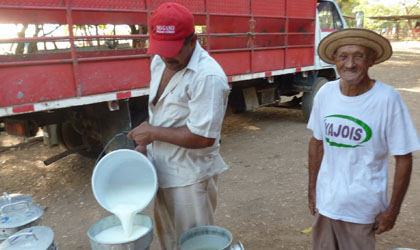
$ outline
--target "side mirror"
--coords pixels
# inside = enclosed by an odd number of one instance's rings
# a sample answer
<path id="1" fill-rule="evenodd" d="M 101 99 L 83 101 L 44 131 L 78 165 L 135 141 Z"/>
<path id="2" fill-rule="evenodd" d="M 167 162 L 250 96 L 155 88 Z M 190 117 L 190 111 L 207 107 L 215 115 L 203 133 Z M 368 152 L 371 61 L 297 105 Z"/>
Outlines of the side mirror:
<path id="1" fill-rule="evenodd" d="M 343 29 L 343 25 L 341 21 L 339 20 L 337 20 L 335 24 L 335 28 L 338 30 L 339 30 Z"/>

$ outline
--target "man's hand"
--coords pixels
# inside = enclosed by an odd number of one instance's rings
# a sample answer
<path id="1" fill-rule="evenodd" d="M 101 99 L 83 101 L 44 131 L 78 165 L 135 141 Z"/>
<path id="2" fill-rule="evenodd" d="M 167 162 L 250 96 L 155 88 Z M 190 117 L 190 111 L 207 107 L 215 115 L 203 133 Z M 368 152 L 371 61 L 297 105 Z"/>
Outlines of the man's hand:
<path id="1" fill-rule="evenodd" d="M 216 138 L 205 137 L 192 133 L 186 125 L 179 127 L 168 127 L 152 126 L 147 122 L 143 122 L 138 126 L 128 133 L 127 137 L 135 141 L 139 146 L 135 149 L 140 152 L 145 150 L 146 146 L 154 141 L 164 142 L 190 149 L 196 149 L 210 147 L 215 143 Z"/>
<path id="2" fill-rule="evenodd" d="M 394 226 L 398 215 L 400 211 L 401 206 L 409 185 L 412 169 L 412 154 L 411 153 L 404 155 L 395 155 L 396 163 L 396 168 L 395 172 L 393 188 L 391 200 L 389 206 L 386 211 L 376 216 L 375 221 L 375 225 L 374 229 L 376 234 L 380 234 L 387 231 L 391 230 Z"/>
<path id="3" fill-rule="evenodd" d="M 389 209 L 381 213 L 377 216 L 376 215 L 375 221 L 374 230 L 376 234 L 380 234 L 387 231 L 391 230 L 394 227 L 398 214 L 392 213 Z"/>
<path id="4" fill-rule="evenodd" d="M 314 215 L 315 215 L 316 211 L 316 195 L 315 188 L 311 189 L 313 190 L 309 189 L 308 192 L 308 204 L 310 211 L 311 214 Z"/>
<path id="5" fill-rule="evenodd" d="M 153 128 L 155 127 L 151 126 L 148 122 L 144 122 L 130 131 L 127 136 L 130 139 L 134 140 L 138 146 L 136 147 L 136 151 L 140 152 L 146 155 L 146 146 L 154 141 Z"/>
<path id="6" fill-rule="evenodd" d="M 145 155 L 146 157 L 147 155 L 147 146 L 141 145 L 137 145 L 135 149 L 137 151 Z"/>

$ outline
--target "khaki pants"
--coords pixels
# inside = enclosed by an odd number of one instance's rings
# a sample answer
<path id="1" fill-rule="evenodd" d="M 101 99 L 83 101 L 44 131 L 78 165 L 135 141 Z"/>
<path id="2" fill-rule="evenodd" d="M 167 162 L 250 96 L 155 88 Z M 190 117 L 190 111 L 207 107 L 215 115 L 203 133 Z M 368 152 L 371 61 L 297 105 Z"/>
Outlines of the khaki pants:
<path id="1" fill-rule="evenodd" d="M 312 233 L 313 241 L 313 250 L 375 250 L 375 235 L 373 230 L 374 224 L 359 224 L 330 219 L 316 212 Z"/>
<path id="2" fill-rule="evenodd" d="M 178 245 L 178 240 L 182 233 L 196 226 L 209 225 L 213 224 L 213 217 L 217 202 L 217 176 L 210 178 L 195 184 L 183 187 L 167 188 L 159 188 L 155 198 L 154 211 L 154 215 L 156 230 L 162 250 L 173 250 L 180 249 Z"/>

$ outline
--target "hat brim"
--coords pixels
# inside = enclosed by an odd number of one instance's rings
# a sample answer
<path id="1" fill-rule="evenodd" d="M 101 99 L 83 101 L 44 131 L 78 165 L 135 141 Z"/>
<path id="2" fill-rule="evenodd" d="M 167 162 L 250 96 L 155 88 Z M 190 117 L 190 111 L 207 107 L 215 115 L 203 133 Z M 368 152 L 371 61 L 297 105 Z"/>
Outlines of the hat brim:
<path id="1" fill-rule="evenodd" d="M 148 51 L 147 49 L 147 54 L 156 54 L 163 57 L 168 58 L 172 58 L 176 56 L 180 51 L 183 45 L 185 39 L 177 40 L 159 40 L 155 39 L 152 37 L 150 37 L 150 41 Z"/>
<path id="2" fill-rule="evenodd" d="M 364 46 L 373 49 L 376 53 L 376 58 L 374 64 L 378 64 L 387 60 L 391 57 L 392 53 L 392 47 L 390 43 L 387 39 L 373 31 L 362 29 L 350 28 L 352 29 L 347 29 L 336 31 L 330 34 L 323 39 L 320 43 L 318 47 L 318 54 L 322 60 L 330 64 L 334 64 L 334 54 L 339 47 L 347 45 L 355 45 Z"/>

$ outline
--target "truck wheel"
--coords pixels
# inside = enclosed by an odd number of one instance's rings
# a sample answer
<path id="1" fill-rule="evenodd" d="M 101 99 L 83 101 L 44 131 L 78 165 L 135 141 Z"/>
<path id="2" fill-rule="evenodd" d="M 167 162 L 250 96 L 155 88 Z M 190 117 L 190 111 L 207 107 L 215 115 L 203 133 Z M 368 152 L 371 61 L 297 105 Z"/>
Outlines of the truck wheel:
<path id="1" fill-rule="evenodd" d="M 246 107 L 242 90 L 242 88 L 232 88 L 231 92 L 228 99 L 228 105 L 230 112 L 235 113 L 242 113 L 246 111 Z"/>
<path id="2" fill-rule="evenodd" d="M 309 119 L 313 104 L 313 101 L 316 94 L 321 87 L 329 80 L 323 77 L 317 77 L 314 82 L 313 84 L 313 88 L 311 92 L 305 92 L 302 98 L 302 107 L 303 115 L 306 121 L 310 120 Z"/>
<path id="3" fill-rule="evenodd" d="M 88 148 L 79 152 L 83 156 L 91 158 L 95 158 L 99 155 L 102 145 L 97 141 L 85 135 L 78 133 L 73 127 L 72 123 L 67 121 L 62 123 L 58 125 L 57 130 L 58 137 L 60 142 L 60 146 L 64 147 L 66 149 L 71 149 L 78 146 L 87 144 Z"/>

